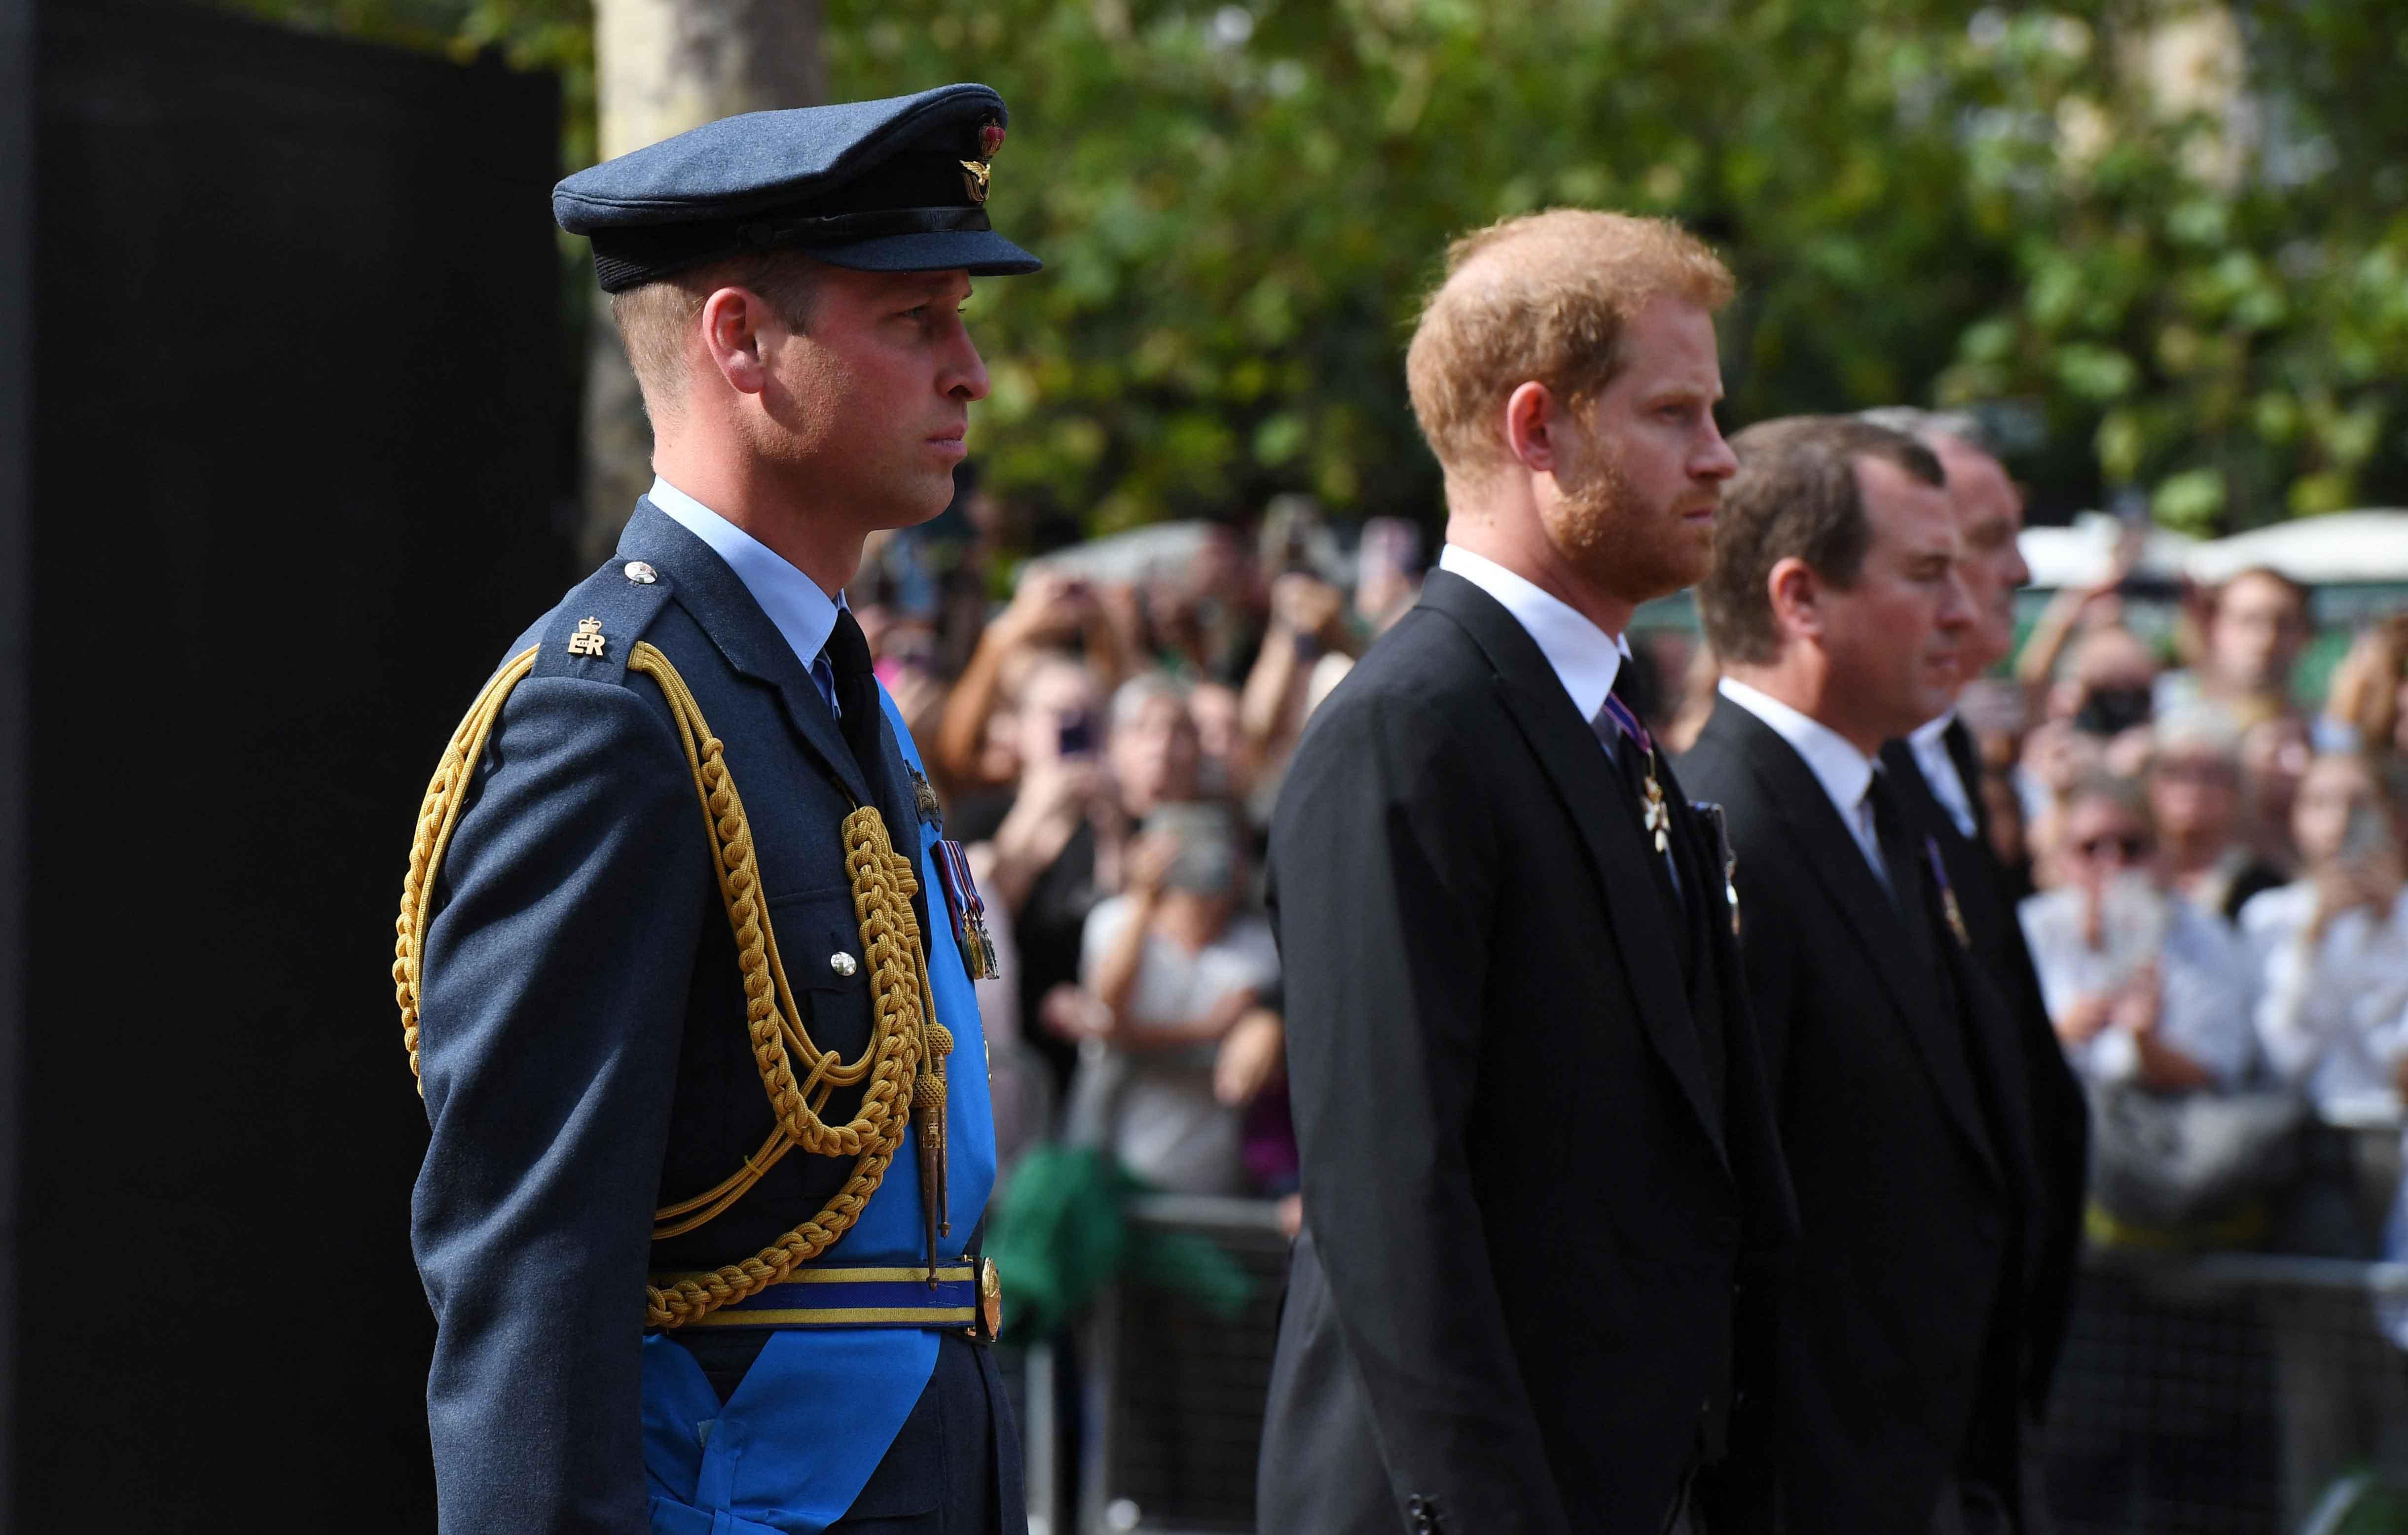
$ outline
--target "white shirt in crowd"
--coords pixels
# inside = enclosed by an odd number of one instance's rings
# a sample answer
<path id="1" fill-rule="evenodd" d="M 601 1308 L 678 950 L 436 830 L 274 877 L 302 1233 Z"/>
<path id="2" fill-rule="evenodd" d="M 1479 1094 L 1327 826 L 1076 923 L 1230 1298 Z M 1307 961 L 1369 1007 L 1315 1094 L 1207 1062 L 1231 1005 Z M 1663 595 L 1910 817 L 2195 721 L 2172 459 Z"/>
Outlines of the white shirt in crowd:
<path id="1" fill-rule="evenodd" d="M 2070 885 L 2031 896 L 2019 905 L 2020 919 L 2051 1016 L 2061 1016 L 2078 999 L 2115 988 L 2150 954 L 2158 956 L 2160 981 L 2159 1039 L 2201 1064 L 2222 1089 L 2243 1087 L 2257 1056 L 2251 1012 L 2255 985 L 2249 950 L 2227 925 L 2178 897 L 2145 889 L 2139 900 L 2112 901 L 2103 941 L 2096 949 L 2084 940 L 2085 892 Z M 2088 1081 L 2115 1081 L 2130 1076 L 2138 1062 L 2130 1037 L 2111 1027 L 2067 1051 L 2073 1067 Z"/>
<path id="2" fill-rule="evenodd" d="M 1109 1147 L 1130 1171 L 1163 1189 L 1182 1193 L 1232 1195 L 1243 1192 L 1242 1111 L 1224 1106 L 1214 1095 L 1212 1076 L 1219 1045 L 1214 1042 L 1154 1050 L 1122 1050 L 1092 1045 L 1082 1051 L 1069 1117 L 1072 1140 Z M 1235 991 L 1267 994 L 1281 975 L 1278 952 L 1270 927 L 1260 916 L 1234 917 L 1217 939 L 1194 953 L 1157 934 L 1148 933 L 1126 1008 L 1138 1024 L 1190 1022 L 1207 1016 Z M 1137 913 L 1130 898 L 1119 895 L 1097 903 L 1086 919 L 1082 936 L 1081 981 L 1092 989 L 1099 967 Z"/>
<path id="3" fill-rule="evenodd" d="M 2396 1065 L 2408 1050 L 2408 899 L 2395 901 L 2386 920 L 2360 906 L 2337 915 L 2312 945 L 2308 931 L 2317 902 L 2315 885 L 2301 881 L 2254 896 L 2242 909 L 2238 926 L 2258 962 L 2262 988 L 2256 1008 L 2257 1036 L 2270 1064 L 2286 1081 L 2301 1086 L 2322 1111 L 2394 1090 Z"/>
<path id="4" fill-rule="evenodd" d="M 1748 685 L 1726 676 L 1717 685 L 1722 697 L 1750 712 L 1795 748 L 1818 781 L 1867 860 L 1877 879 L 1887 887 L 1888 877 L 1880 849 L 1869 796 L 1876 763 L 1835 731 L 1789 705 Z"/>
<path id="5" fill-rule="evenodd" d="M 1914 731 L 1907 738 L 1911 752 L 1933 795 L 1963 836 L 1971 840 L 1977 835 L 1978 825 L 1969 786 L 1964 783 L 1946 746 L 1945 732 L 1957 717 L 1954 708 Z"/>

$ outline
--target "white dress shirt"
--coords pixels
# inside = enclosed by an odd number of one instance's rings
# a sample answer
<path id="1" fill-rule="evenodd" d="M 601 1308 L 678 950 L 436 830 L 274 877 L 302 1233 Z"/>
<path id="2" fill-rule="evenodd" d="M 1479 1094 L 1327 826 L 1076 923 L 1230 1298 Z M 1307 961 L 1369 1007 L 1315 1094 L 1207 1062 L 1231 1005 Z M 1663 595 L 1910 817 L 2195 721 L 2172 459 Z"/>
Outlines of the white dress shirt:
<path id="1" fill-rule="evenodd" d="M 1584 720 L 1595 728 L 1622 664 L 1629 653 L 1626 638 L 1608 634 L 1582 613 L 1512 571 L 1460 547 L 1449 544 L 1440 552 L 1438 566 L 1472 583 L 1503 605 L 1536 643 Z M 1677 892 L 1683 888 L 1677 863 L 1667 847 L 1660 857 Z M 1598 742 L 1612 761 L 1613 753 L 1601 735 Z"/>
<path id="2" fill-rule="evenodd" d="M 1965 838 L 1976 839 L 1978 827 L 1971 793 L 1972 787 L 1964 783 L 1946 745 L 1945 732 L 1956 717 L 1954 708 L 1910 733 L 1907 740 L 1911 752 L 1932 794 Z"/>
<path id="3" fill-rule="evenodd" d="M 1560 680 L 1584 720 L 1594 721 L 1603 706 L 1627 650 L 1626 642 L 1606 632 L 1580 612 L 1522 576 L 1487 559 L 1451 543 L 1441 549 L 1438 566 L 1472 583 L 1503 605 L 1530 635 Z"/>
<path id="4" fill-rule="evenodd" d="M 1717 684 L 1722 697 L 1756 716 L 1795 749 L 1819 782 L 1879 880 L 1887 888 L 1888 876 L 1879 845 L 1869 793 L 1875 771 L 1875 761 L 1830 728 L 1755 688 L 1727 676 Z"/>
<path id="5" fill-rule="evenodd" d="M 647 495 L 654 506 L 706 543 L 727 563 L 791 647 L 833 713 L 841 714 L 836 696 L 832 668 L 822 658 L 843 602 L 841 591 L 833 599 L 810 577 L 751 534 L 657 476 Z"/>
<path id="6" fill-rule="evenodd" d="M 2270 1063 L 2286 1081 L 2302 1086 L 2321 1110 L 2386 1097 L 2395 1090 L 2394 1071 L 2408 1048 L 2408 899 L 2397 900 L 2384 921 L 2362 906 L 2336 915 L 2313 944 L 2308 930 L 2318 902 L 2315 885 L 2305 880 L 2256 895 L 2241 910 L 2238 927 L 2258 962 L 2262 985 L 2255 1017 L 2258 1039 Z"/>

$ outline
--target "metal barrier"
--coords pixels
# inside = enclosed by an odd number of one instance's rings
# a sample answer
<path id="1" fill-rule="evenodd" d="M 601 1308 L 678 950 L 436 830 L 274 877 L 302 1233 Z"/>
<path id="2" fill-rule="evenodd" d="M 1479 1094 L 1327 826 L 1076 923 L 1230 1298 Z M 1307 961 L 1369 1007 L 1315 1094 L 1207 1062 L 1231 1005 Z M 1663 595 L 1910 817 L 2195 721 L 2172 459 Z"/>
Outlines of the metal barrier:
<path id="1" fill-rule="evenodd" d="M 2090 1254 L 2053 1400 L 2043 1461 L 2047 1496 L 2059 1535 L 2336 1535 L 2408 1529 L 2408 1357 L 2384 1334 L 2381 1308 L 2408 1308 L 2408 1266 L 2243 1254 L 2172 1255 L 2102 1251 Z"/>
<path id="2" fill-rule="evenodd" d="M 2181 1255 L 2101 1251 L 2089 1255 L 2037 1471 L 2057 1535 L 2408 1535 L 2408 1355 L 2386 1337 L 2378 1308 L 2408 1310 L 2408 1266 L 2241 1254 Z M 1183 1298 L 1121 1286 L 1109 1293 L 1076 1336 L 1078 1411 L 1057 1410 L 1071 1372 L 1057 1350 L 1031 1346 L 1022 1372 L 1033 1535 L 1242 1535 L 1254 1528 L 1254 1477 L 1287 1248 L 1270 1203 L 1165 1196 L 1137 1201 L 1134 1221 L 1209 1236 L 1258 1282 L 1243 1314 L 1226 1321 Z M 1070 1421 L 1079 1453 L 1066 1457 L 1055 1425 Z"/>

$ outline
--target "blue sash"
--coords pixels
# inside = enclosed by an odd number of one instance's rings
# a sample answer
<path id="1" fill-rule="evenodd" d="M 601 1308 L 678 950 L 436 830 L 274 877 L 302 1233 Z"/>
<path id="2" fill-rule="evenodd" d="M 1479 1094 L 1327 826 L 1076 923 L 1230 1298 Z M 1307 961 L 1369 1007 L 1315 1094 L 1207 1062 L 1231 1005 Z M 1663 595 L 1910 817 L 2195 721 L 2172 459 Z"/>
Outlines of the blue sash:
<path id="1" fill-rule="evenodd" d="M 941 1322 L 895 1326 L 866 1317 L 830 1327 L 824 1316 L 798 1326 L 752 1316 L 736 1324 L 778 1328 L 724 1406 L 691 1355 L 666 1333 L 646 1338 L 643 1354 L 643 1443 L 655 1535 L 816 1535 L 850 1509 L 914 1407 L 936 1365 Z M 952 1242 L 965 1251 L 982 1215 L 996 1173 L 983 1030 L 933 861 L 937 828 L 919 822 L 919 876 L 929 894 L 928 970 L 937 1015 L 955 1039 L 947 1074 L 948 1187 Z M 881 1279 L 861 1279 L 858 1271 L 897 1270 L 925 1263 L 925 1234 L 916 1158 L 899 1154 L 857 1222 L 826 1255 L 825 1269 L 856 1271 L 851 1278 L 778 1286 L 757 1310 L 878 1312 Z M 923 760 L 890 696 L 880 694 L 905 760 L 918 772 Z M 824 1293 L 849 1297 L 838 1307 L 795 1301 Z"/>

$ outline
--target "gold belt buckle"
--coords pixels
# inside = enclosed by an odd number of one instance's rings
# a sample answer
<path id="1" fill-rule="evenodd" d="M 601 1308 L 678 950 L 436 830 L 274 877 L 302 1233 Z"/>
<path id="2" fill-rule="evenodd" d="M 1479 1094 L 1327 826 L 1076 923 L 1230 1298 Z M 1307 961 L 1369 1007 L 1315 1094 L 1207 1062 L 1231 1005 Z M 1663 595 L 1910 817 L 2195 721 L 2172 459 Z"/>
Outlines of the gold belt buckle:
<path id="1" fill-rule="evenodd" d="M 993 1259 L 982 1256 L 979 1261 L 977 1276 L 976 1321 L 964 1333 L 975 1341 L 992 1343 L 999 1339 L 1002 1326 L 1002 1291 L 998 1271 Z"/>

